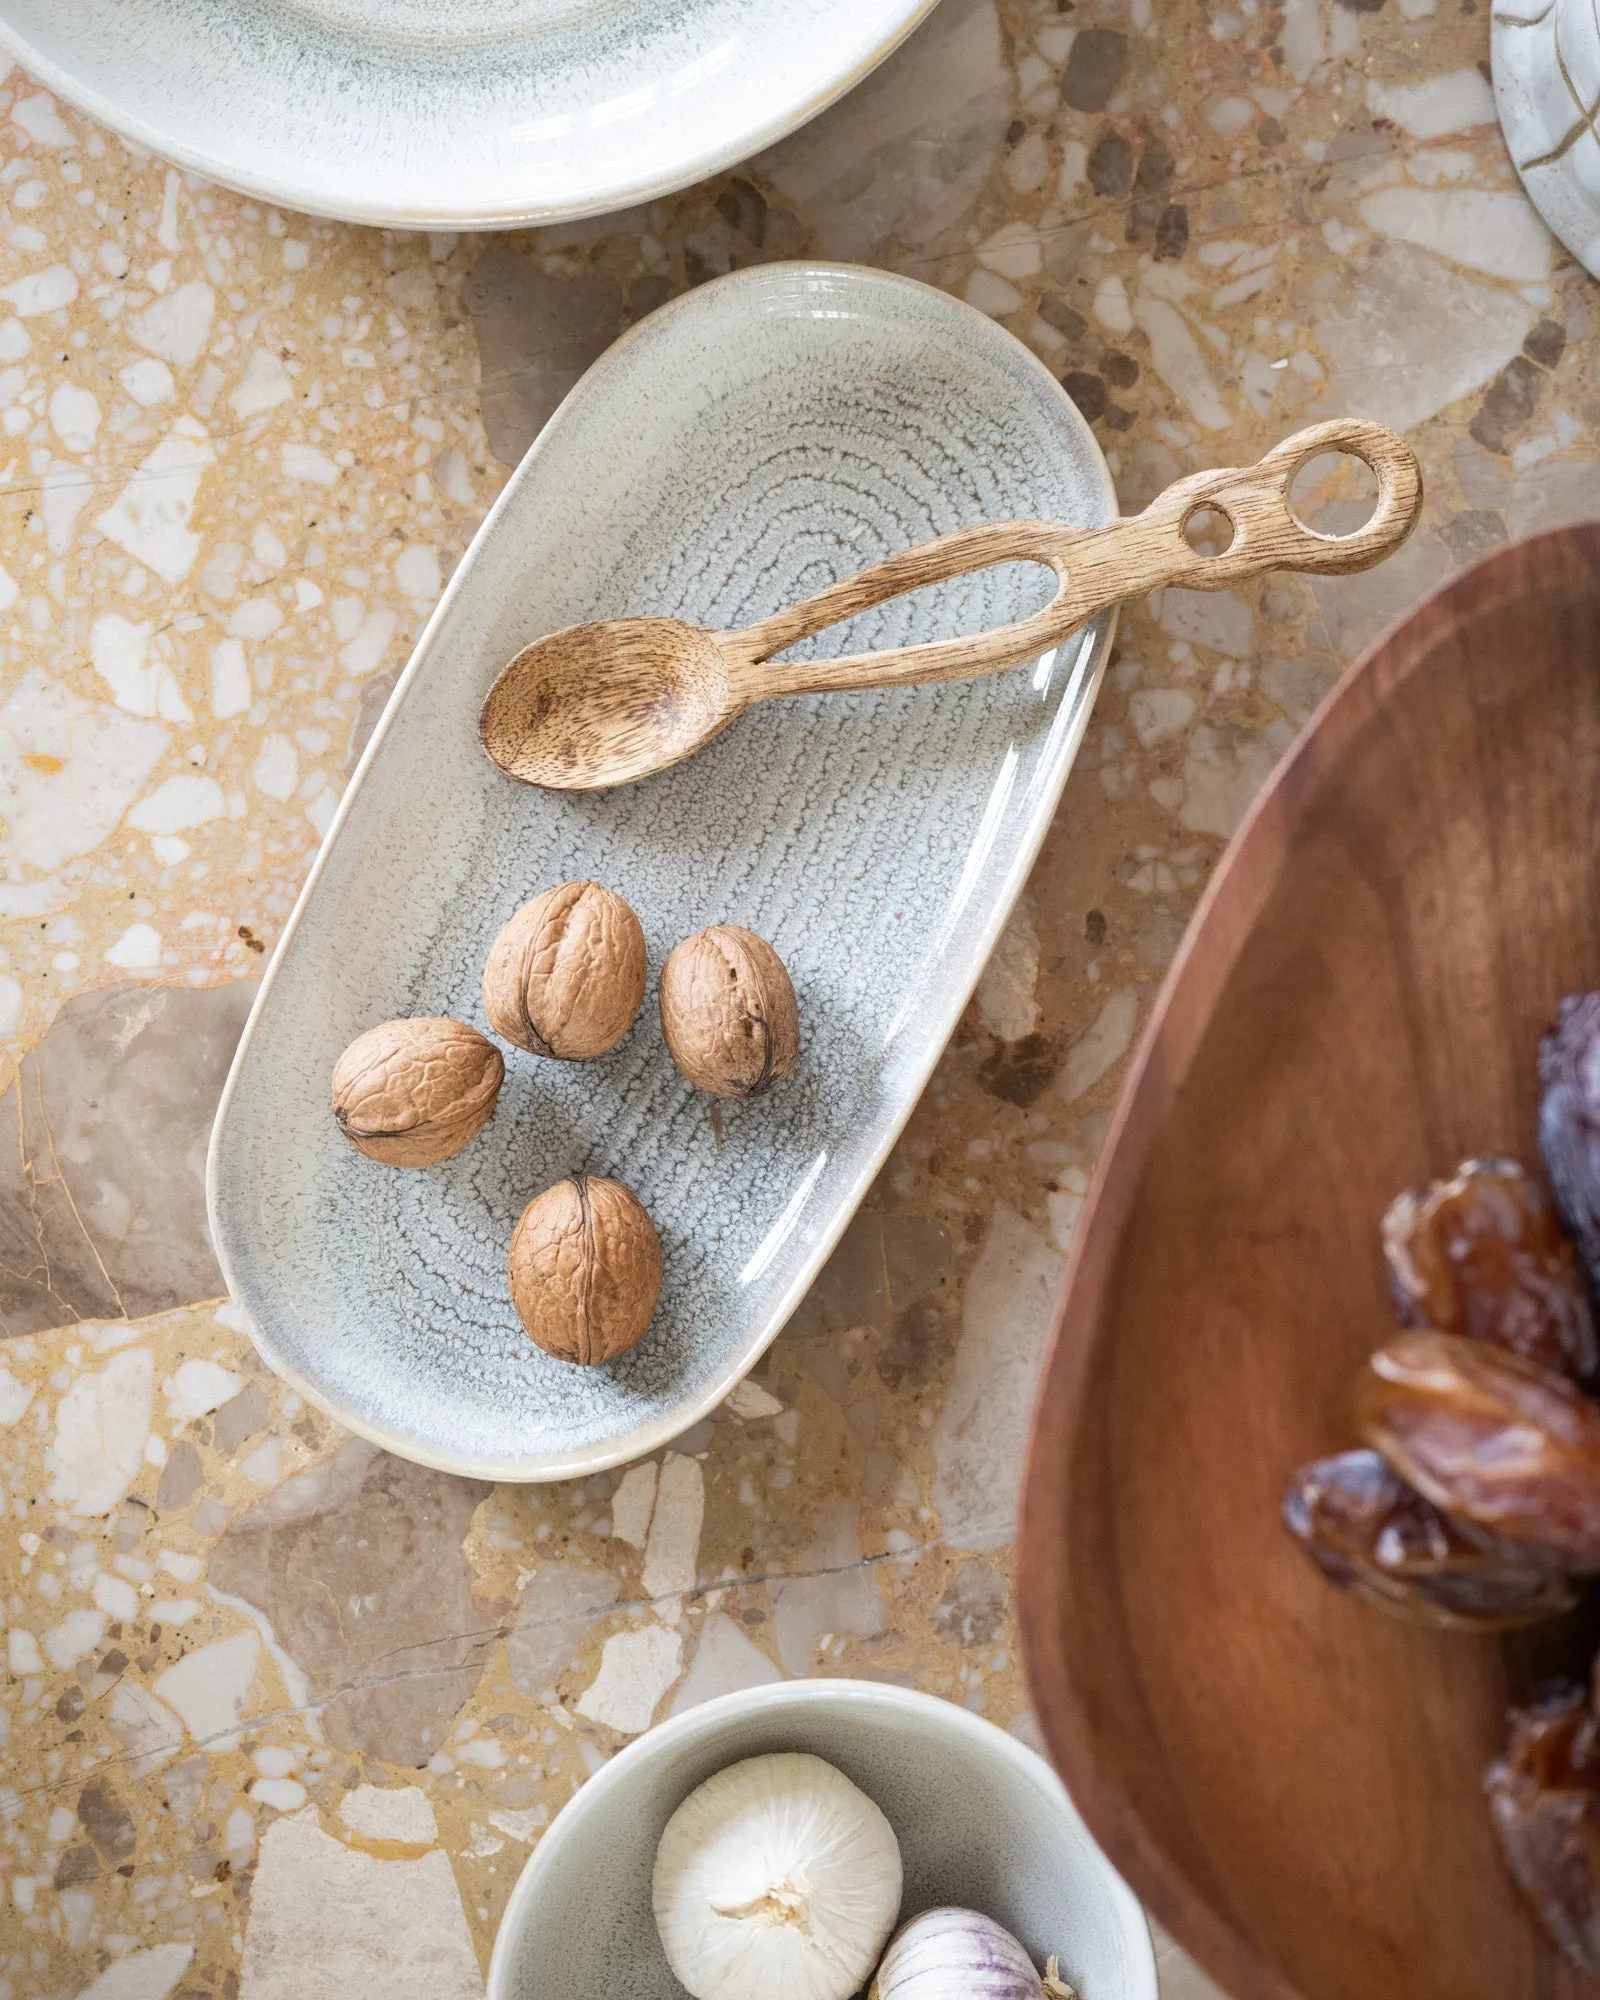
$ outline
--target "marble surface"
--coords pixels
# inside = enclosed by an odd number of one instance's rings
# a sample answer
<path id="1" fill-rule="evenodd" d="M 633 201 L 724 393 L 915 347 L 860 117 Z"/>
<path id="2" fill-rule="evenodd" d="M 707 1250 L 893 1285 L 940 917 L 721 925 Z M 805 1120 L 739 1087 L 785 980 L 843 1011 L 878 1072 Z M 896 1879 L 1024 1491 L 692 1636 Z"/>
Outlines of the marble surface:
<path id="1" fill-rule="evenodd" d="M 912 1682 L 1029 1734 L 1011 1615 L 1008 1527 L 1031 1384 L 1051 1300 L 1130 1044 L 1225 837 L 1311 707 L 1368 639 L 1459 566 L 1505 539 L 1600 508 L 1592 283 L 1553 243 L 1521 193 L 1492 120 L 1485 0 L 944 0 L 912 42 L 841 105 L 748 167 L 641 212 L 504 239 L 391 236 L 275 212 L 144 159 L 13 72 L 0 83 L 0 518 L 3 1113 L 11 1133 L 0 1183 L 0 1581 L 0 2000 L 471 1996 L 520 1862 L 573 1788 L 650 1721 L 727 1688 L 824 1670 Z M 502 1489 L 418 1470 L 343 1435 L 263 1372 L 219 1287 L 198 1199 L 204 1130 L 249 993 L 411 638 L 517 455 L 588 359 L 656 302 L 733 265 L 808 254 L 865 259 L 957 291 L 1045 357 L 1096 426 L 1128 508 L 1186 469 L 1249 458 L 1301 421 L 1354 410 L 1408 429 L 1429 481 L 1424 522 L 1402 555 L 1368 575 L 1163 598 L 1130 611 L 1086 746 L 1026 895 L 900 1145 L 832 1262 L 751 1383 L 654 1461 L 565 1488 Z M 1164 1946 L 1167 2000 L 1210 1990 Z M 1356 499 L 1332 482 L 1306 504 L 1348 522 Z"/>

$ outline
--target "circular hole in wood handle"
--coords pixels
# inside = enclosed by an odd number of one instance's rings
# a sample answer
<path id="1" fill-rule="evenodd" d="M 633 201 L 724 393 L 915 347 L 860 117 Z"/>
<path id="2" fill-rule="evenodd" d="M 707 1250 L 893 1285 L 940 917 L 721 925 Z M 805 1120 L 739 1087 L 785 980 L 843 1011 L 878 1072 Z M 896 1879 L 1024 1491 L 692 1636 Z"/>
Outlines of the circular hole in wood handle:
<path id="1" fill-rule="evenodd" d="M 1236 537 L 1235 522 L 1225 509 L 1213 503 L 1203 503 L 1193 508 L 1184 518 L 1181 531 L 1190 548 L 1202 558 L 1214 558 L 1227 552 Z"/>
<path id="2" fill-rule="evenodd" d="M 1379 498 L 1379 478 L 1367 458 L 1352 444 L 1316 451 L 1298 466 L 1288 482 L 1286 502 L 1297 523 L 1309 533 L 1333 540 L 1355 535 L 1368 525 L 1377 509 Z"/>

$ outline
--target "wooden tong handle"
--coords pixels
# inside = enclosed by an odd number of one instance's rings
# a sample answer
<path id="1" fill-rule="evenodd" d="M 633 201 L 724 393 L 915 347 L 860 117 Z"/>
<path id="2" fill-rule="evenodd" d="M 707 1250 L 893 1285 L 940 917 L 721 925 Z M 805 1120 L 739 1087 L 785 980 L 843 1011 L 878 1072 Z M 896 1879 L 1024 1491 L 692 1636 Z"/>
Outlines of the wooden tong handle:
<path id="1" fill-rule="evenodd" d="M 903 686 L 980 676 L 1036 657 L 1103 610 L 1169 585 L 1218 590 L 1276 568 L 1323 574 L 1350 573 L 1378 563 L 1404 541 L 1418 520 L 1422 498 L 1420 468 L 1410 445 L 1395 432 L 1363 419 L 1345 417 L 1301 431 L 1278 445 L 1255 466 L 1199 472 L 1173 484 L 1140 514 L 1091 531 L 1027 519 L 961 529 L 894 556 L 740 632 L 718 635 L 746 700 L 827 691 Z M 1027 618 L 975 636 L 818 661 L 773 662 L 771 656 L 836 623 L 907 592 L 997 564 L 1033 561 L 1054 569 L 1060 585 L 1049 606 Z M 1379 489 L 1375 512 L 1361 528 L 1344 536 L 1322 535 L 1301 524 L 1289 505 L 1289 486 L 1304 464 L 1326 451 L 1357 455 L 1374 471 Z M 1232 527 L 1232 541 L 1219 555 L 1201 555 L 1185 540 L 1184 525 L 1204 509 L 1222 515 Z"/>

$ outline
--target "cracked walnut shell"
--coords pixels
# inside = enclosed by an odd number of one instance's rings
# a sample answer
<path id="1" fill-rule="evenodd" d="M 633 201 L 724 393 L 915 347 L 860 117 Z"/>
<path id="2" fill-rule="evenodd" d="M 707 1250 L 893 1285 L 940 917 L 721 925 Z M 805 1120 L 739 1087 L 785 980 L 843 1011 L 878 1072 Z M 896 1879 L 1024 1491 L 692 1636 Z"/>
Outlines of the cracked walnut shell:
<path id="1" fill-rule="evenodd" d="M 647 1212 L 630 1190 L 615 1180 L 577 1175 L 550 1186 L 526 1207 L 513 1233 L 507 1264 L 512 1301 L 534 1343 L 557 1358 L 586 1366 L 612 1361 L 635 1345 L 650 1324 L 662 1284 L 663 1268 L 659 1238 Z"/>
<path id="2" fill-rule="evenodd" d="M 368 1158 L 407 1168 L 433 1165 L 455 1154 L 477 1134 L 493 1111 L 505 1072 L 501 1053 L 475 1028 L 446 1016 L 391 1020 L 365 1031 L 350 1044 L 334 1067 L 331 1086 L 332 1110 L 341 1130 Z"/>
<path id="3" fill-rule="evenodd" d="M 645 940 L 638 918 L 626 901 L 596 882 L 566 882 L 533 898 L 510 919 L 491 946 L 482 981 L 483 1004 L 491 1028 L 515 1045 L 539 1055 L 569 1060 L 593 1058 L 609 1050 L 628 1031 L 642 1003 L 646 978 Z"/>
<path id="4" fill-rule="evenodd" d="M 770 943 L 738 925 L 717 924 L 675 946 L 662 969 L 659 991 L 661 1024 L 669 1052 L 681 1073 L 699 1088 L 726 1098 L 751 1098 L 765 1093 L 790 1075 L 798 1057 L 799 1029 L 795 994 L 784 965 Z"/>

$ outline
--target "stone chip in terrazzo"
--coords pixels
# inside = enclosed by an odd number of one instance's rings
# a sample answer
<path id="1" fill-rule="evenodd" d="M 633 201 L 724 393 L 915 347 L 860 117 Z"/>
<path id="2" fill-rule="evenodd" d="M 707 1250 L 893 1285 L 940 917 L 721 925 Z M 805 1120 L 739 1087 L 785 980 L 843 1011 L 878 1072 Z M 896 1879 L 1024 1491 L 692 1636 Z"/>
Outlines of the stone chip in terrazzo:
<path id="1" fill-rule="evenodd" d="M 649 1625 L 613 1635 L 604 1641 L 598 1675 L 576 1704 L 578 1712 L 625 1735 L 638 1734 L 650 1726 L 660 1701 L 675 1682 L 681 1669 L 682 1637 L 662 1625 Z"/>
<path id="2" fill-rule="evenodd" d="M 655 1500 L 659 1468 L 655 1460 L 628 1468 L 622 1477 L 611 1499 L 612 1533 L 615 1539 L 641 1550 L 645 1547 Z"/>
<path id="3" fill-rule="evenodd" d="M 1033 1389 L 1063 1270 L 1063 1259 L 1022 1216 L 1003 1203 L 997 1203 L 976 1264 L 967 1279 L 954 1381 L 934 1429 L 936 1472 L 932 1497 L 949 1543 L 960 1548 L 988 1550 L 1009 1540 L 1014 1517 L 1020 1449 L 1031 1406 Z"/>
<path id="4" fill-rule="evenodd" d="M 720 1612 L 713 1612 L 704 1620 L 690 1667 L 670 1704 L 669 1713 L 675 1716 L 702 1703 L 739 1690 L 781 1681 L 785 1676 L 732 1619 Z"/>
<path id="5" fill-rule="evenodd" d="M 658 1488 L 645 1551 L 641 1582 L 646 1597 L 659 1598 L 684 1594 L 695 1587 L 705 1500 L 703 1471 L 695 1459 L 670 1450 L 662 1460 Z"/>
<path id="6" fill-rule="evenodd" d="M 364 1784 L 345 1794 L 339 1804 L 339 1817 L 352 1831 L 374 1840 L 391 1841 L 412 1845 L 431 1845 L 439 1836 L 434 1812 L 426 1794 L 415 1786 L 403 1786 L 390 1790 Z"/>
<path id="7" fill-rule="evenodd" d="M 78 2000 L 167 2000 L 193 1958 L 193 1945 L 163 1944 L 143 1950 L 136 1950 L 115 1961 L 82 1990 Z"/>
<path id="8" fill-rule="evenodd" d="M 935 244 L 966 214 L 997 160 L 1014 102 L 994 0 L 944 0 L 894 59 L 868 77 L 849 96 L 752 163 L 793 203 L 816 216 L 824 255 L 874 261 L 900 242 L 922 252 Z"/>
<path id="9" fill-rule="evenodd" d="M 194 1741 L 204 1749 L 222 1751 L 232 1749 L 237 1743 L 237 1733 L 256 1675 L 261 1645 L 256 1631 L 247 1628 L 186 1653 L 153 1682 L 154 1694 L 180 1716 Z"/>
<path id="10" fill-rule="evenodd" d="M 52 1477 L 50 1497 L 74 1513 L 90 1517 L 108 1515 L 122 1499 L 139 1471 L 152 1413 L 154 1392 L 154 1360 L 149 1350 L 141 1346 L 116 1352 L 99 1371 L 85 1371 L 72 1382 L 57 1408 L 53 1438 L 45 1460 Z"/>
<path id="11" fill-rule="evenodd" d="M 428 2000 L 482 2000 L 482 1980 L 449 1861 L 437 1849 L 418 1859 L 386 1860 L 349 1848 L 320 1830 L 312 1818 L 297 1815 L 276 1821 L 262 1838 L 240 1976 L 241 2000 L 394 2000 L 399 1993 L 428 1994 Z"/>
<path id="12" fill-rule="evenodd" d="M 818 1671 L 817 1649 L 824 1641 L 852 1637 L 871 1640 L 883 1631 L 884 1605 L 875 1569 L 863 1564 L 858 1515 L 847 1500 L 823 1501 L 817 1509 L 814 1528 L 793 1566 L 799 1574 L 774 1580 L 771 1586 L 773 1640 L 784 1671 L 803 1677 Z"/>
<path id="13" fill-rule="evenodd" d="M 508 1665 L 516 1685 L 537 1694 L 551 1687 L 578 1654 L 588 1633 L 618 1599 L 621 1589 L 615 1577 L 589 1563 L 541 1561 L 525 1591 L 507 1646 Z"/>
<path id="14" fill-rule="evenodd" d="M 218 1591 L 243 1599 L 265 1614 L 323 1710 L 323 1725 L 331 1742 L 416 1767 L 438 1748 L 449 1722 L 475 1684 L 494 1631 L 493 1619 L 474 1606 L 461 1543 L 488 1485 L 440 1474 L 351 1441 L 325 1466 L 303 1473 L 234 1517 L 210 1561 L 209 1580 Z M 298 1583 L 303 1574 L 320 1578 L 320 1589 L 309 1597 Z M 396 1649 L 404 1652 L 404 1671 L 392 1670 Z"/>
<path id="15" fill-rule="evenodd" d="M 0 1121 L 14 1132 L 0 1176 L 0 1324 L 8 1334 L 35 1330 L 94 1315 L 144 1315 L 220 1294 L 222 1285 L 205 1225 L 202 1182 L 205 1142 L 229 1062 L 255 989 L 250 982 L 191 991 L 118 983 L 67 1002 L 0 1102 Z"/>

